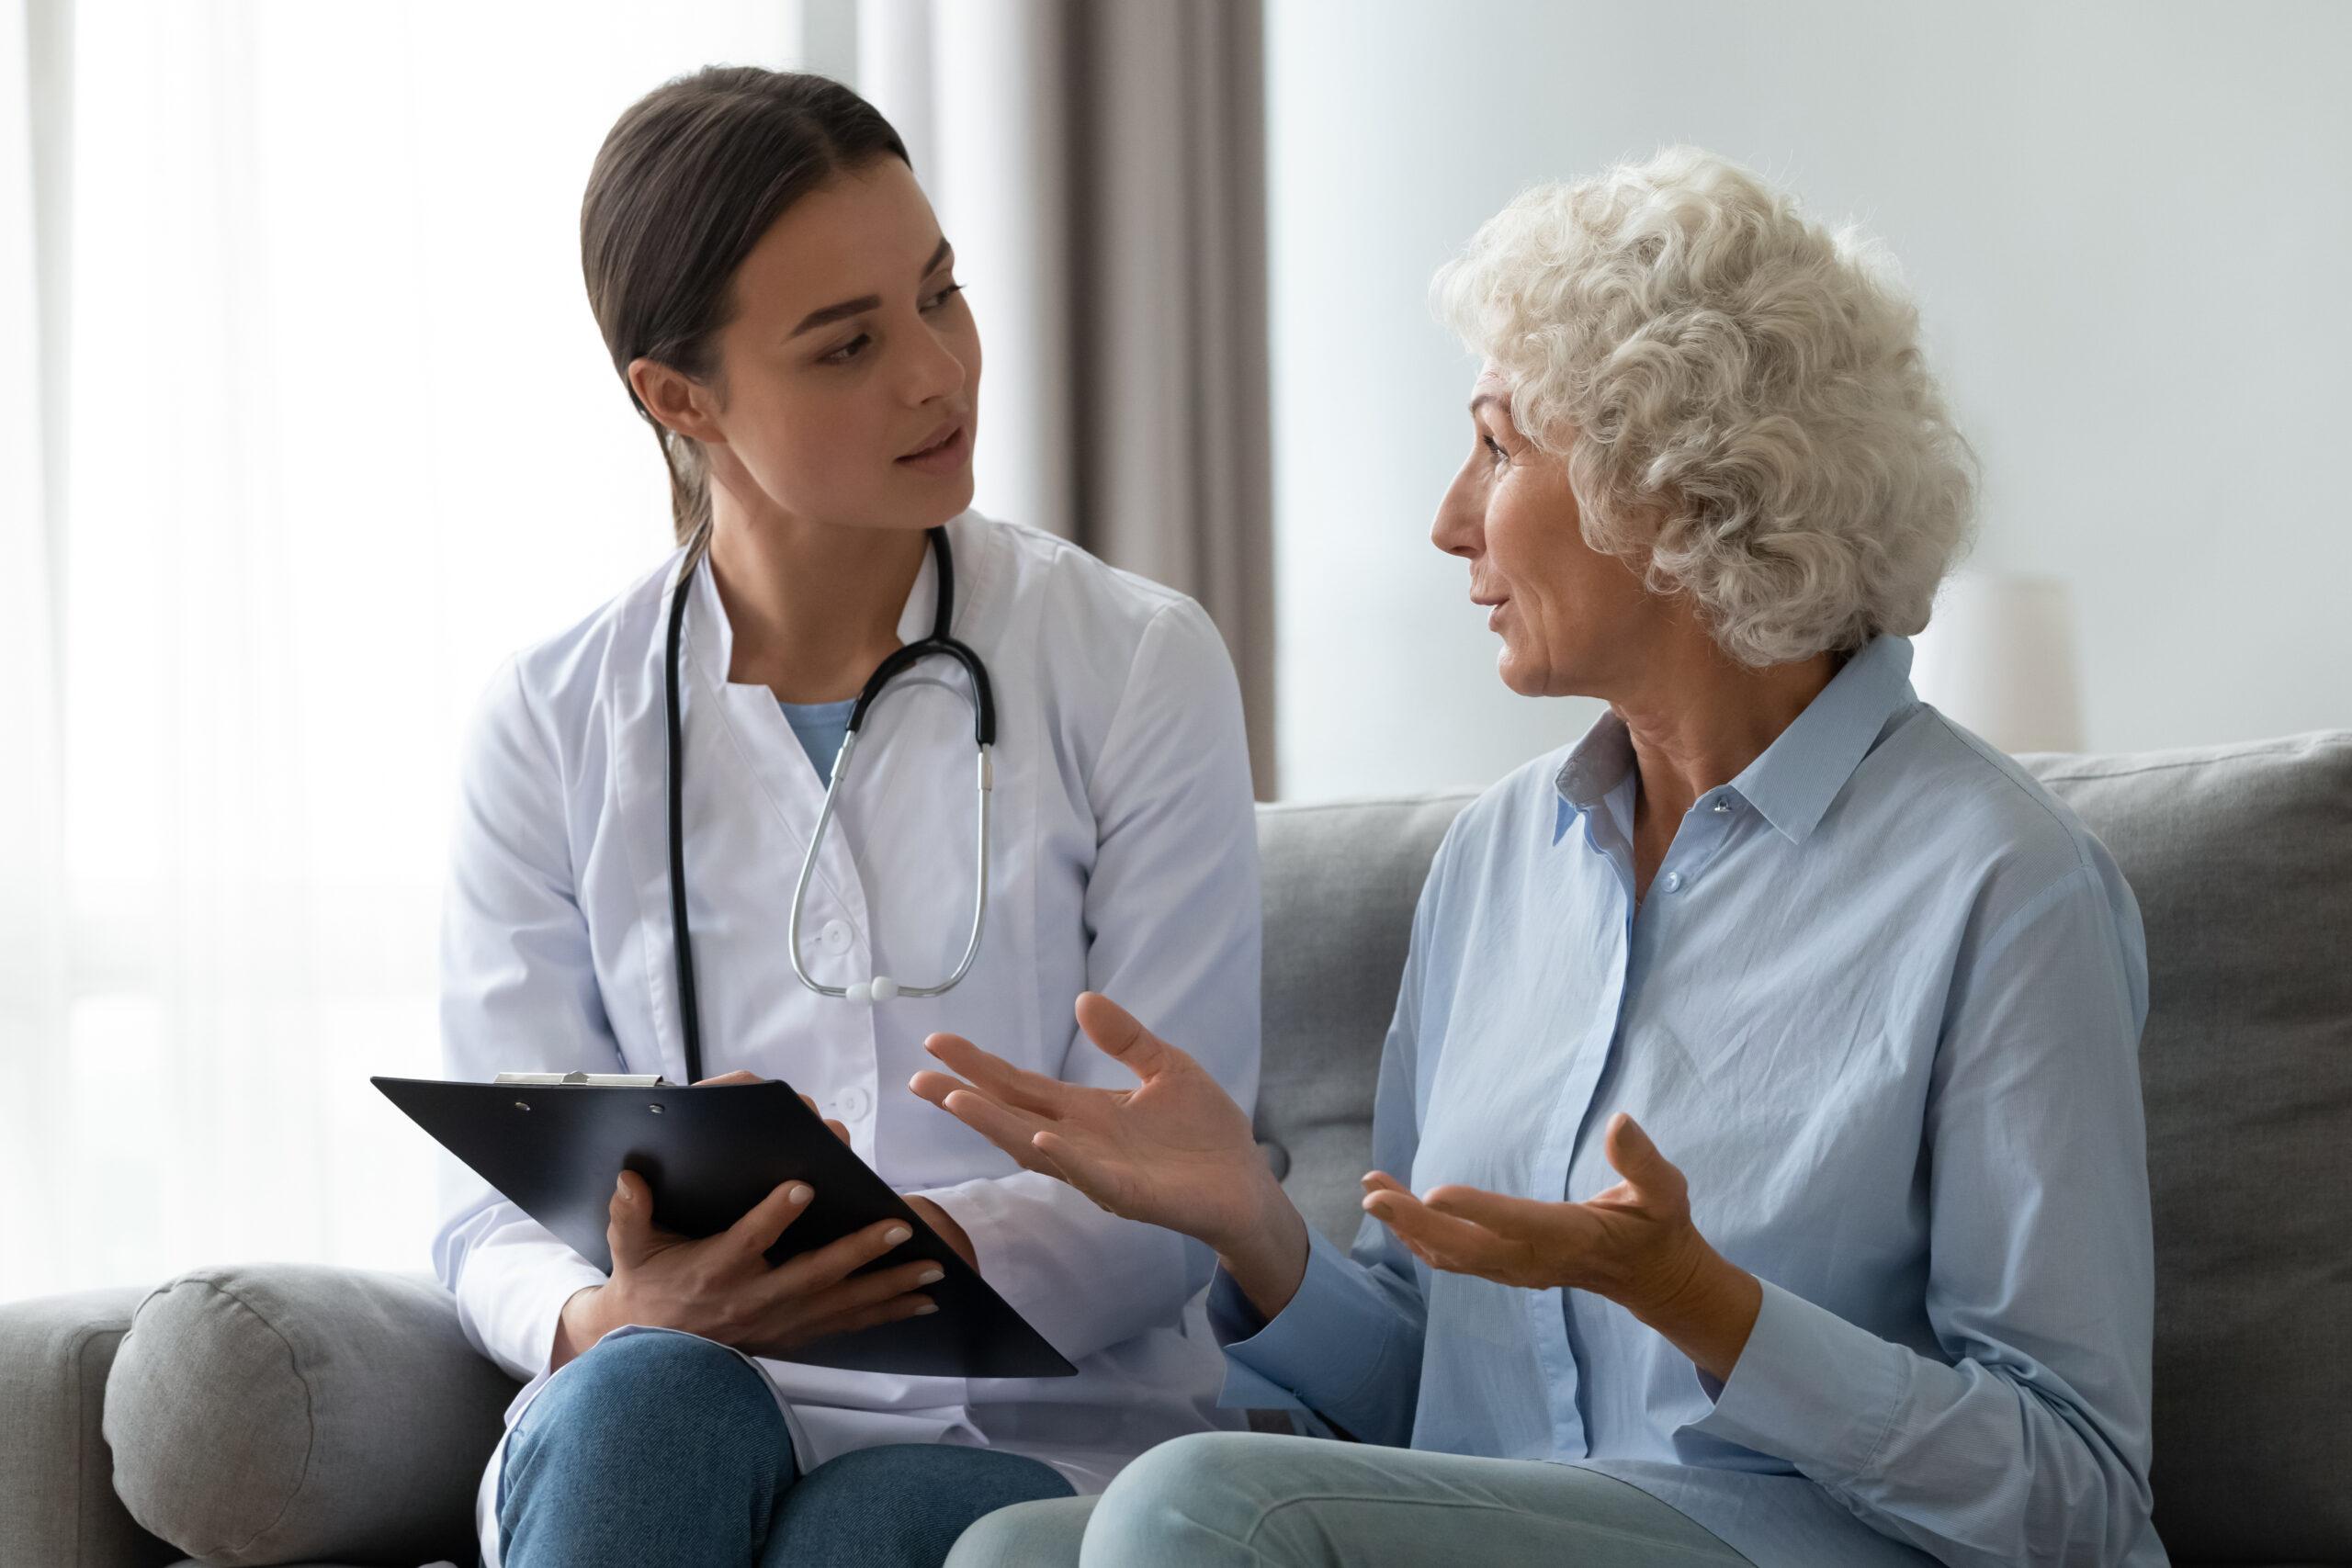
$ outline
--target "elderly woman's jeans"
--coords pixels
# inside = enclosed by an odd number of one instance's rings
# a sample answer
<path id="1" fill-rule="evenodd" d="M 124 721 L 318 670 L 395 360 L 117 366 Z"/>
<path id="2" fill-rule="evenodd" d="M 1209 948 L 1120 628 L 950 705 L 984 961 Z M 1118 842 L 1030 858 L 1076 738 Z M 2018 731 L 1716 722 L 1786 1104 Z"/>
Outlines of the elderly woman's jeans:
<path id="1" fill-rule="evenodd" d="M 1554 1463 L 1476 1458 L 1265 1434 L 1223 1433 L 1178 1438 L 1129 1464 L 1103 1495 L 1025 1504 L 982 1518 L 959 1541 L 947 1568 L 1418 1568 L 1421 1565 L 1540 1563 L 1558 1568 L 1740 1568 L 1749 1561 L 1673 1508 L 1612 1476 Z"/>
<path id="2" fill-rule="evenodd" d="M 707 1341 L 668 1333 L 617 1337 L 587 1352 L 532 1404 L 508 1440 L 500 1489 L 501 1551 L 507 1568 L 937 1568 L 962 1530 L 980 1516 L 1014 1502 L 1069 1496 L 1072 1488 L 1054 1469 L 1034 1460 L 977 1448 L 899 1444 L 847 1453 L 799 1475 L 784 1420 L 765 1382 L 735 1354 Z"/>

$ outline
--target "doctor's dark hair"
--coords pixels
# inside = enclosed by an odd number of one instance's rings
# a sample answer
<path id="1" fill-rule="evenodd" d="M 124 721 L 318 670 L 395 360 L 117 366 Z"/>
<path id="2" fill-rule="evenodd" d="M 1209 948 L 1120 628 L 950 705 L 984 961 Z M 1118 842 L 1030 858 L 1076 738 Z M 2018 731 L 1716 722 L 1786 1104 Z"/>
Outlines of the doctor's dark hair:
<path id="1" fill-rule="evenodd" d="M 748 253 L 794 203 L 835 177 L 886 156 L 911 164 L 901 140 L 882 115 L 851 89 L 822 75 L 715 65 L 667 83 L 633 104 L 615 123 L 596 157 L 581 209 L 582 261 L 591 308 L 625 388 L 630 362 L 644 356 L 707 383 L 718 371 L 715 338 L 734 316 L 733 278 Z M 631 403 L 652 427 L 669 475 L 677 541 L 700 550 L 712 523 L 707 472 L 701 446 L 654 421 L 630 388 Z"/>

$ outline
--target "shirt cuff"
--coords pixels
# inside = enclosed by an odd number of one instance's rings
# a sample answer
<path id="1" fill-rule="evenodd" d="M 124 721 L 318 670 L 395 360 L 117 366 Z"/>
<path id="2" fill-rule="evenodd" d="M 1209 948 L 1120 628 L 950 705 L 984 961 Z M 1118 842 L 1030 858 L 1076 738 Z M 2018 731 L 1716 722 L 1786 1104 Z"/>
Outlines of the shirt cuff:
<path id="1" fill-rule="evenodd" d="M 1702 1375 L 1701 1387 L 1714 1397 L 1712 1412 L 1679 1429 L 1715 1438 L 1792 1462 L 1811 1478 L 1835 1486 L 1850 1486 L 1874 1465 L 1905 1397 L 1910 1352 L 1769 1281 L 1763 1281 L 1759 1312 L 1731 1377 L 1717 1389 Z"/>
<path id="2" fill-rule="evenodd" d="M 580 1259 L 579 1269 L 562 1270 L 565 1277 L 551 1280 L 546 1296 L 534 1302 L 533 1320 L 527 1324 L 524 1343 L 531 1348 L 537 1359 L 530 1370 L 533 1375 L 549 1369 L 564 1308 L 580 1291 L 609 1283 L 609 1276 Z"/>
<path id="3" fill-rule="evenodd" d="M 1376 1383 L 1387 1363 L 1396 1325 L 1396 1310 L 1363 1279 L 1362 1268 L 1311 1228 L 1306 1270 L 1288 1304 L 1263 1325 L 1238 1287 L 1220 1268 L 1209 1296 L 1210 1324 L 1227 1358 L 1227 1377 L 1219 1404 L 1228 1407 L 1292 1409 L 1329 1413 L 1344 1421 L 1343 1411 L 1363 1390 Z"/>
<path id="4" fill-rule="evenodd" d="M 909 1190 L 899 1194 L 905 1199 L 921 1198 L 937 1205 L 963 1232 L 973 1251 L 976 1269 L 987 1266 L 993 1256 L 1001 1265 L 1007 1222 L 1005 1207 L 992 1179 L 981 1179 L 948 1187 Z"/>

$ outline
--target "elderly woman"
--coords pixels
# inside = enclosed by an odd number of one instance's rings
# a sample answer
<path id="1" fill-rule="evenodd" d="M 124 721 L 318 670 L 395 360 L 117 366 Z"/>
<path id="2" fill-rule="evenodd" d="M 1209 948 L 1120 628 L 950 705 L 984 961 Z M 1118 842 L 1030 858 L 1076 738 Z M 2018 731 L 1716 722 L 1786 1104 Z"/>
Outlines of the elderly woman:
<path id="1" fill-rule="evenodd" d="M 956 1562 L 1762 1564 L 2162 1563 L 2148 1493 L 2152 1249 L 2135 1050 L 2146 1006 L 2143 943 L 2134 899 L 2101 845 L 2024 772 L 1913 695 L 1909 644 L 1963 535 L 1973 494 L 1968 457 L 1920 355 L 1915 311 L 1872 253 L 1715 157 L 1681 151 L 1514 201 L 1439 278 L 1443 311 L 1485 360 L 1470 400 L 1471 448 L 1432 529 L 1500 637 L 1499 674 L 1515 693 L 1599 696 L 1610 710 L 1580 741 L 1504 779 L 1456 821 L 1429 874 L 1382 1066 L 1363 1231 L 1346 1256 L 1312 1232 L 1267 1172 L 1246 1117 L 1190 1057 L 1099 996 L 1081 999 L 1080 1025 L 1140 1083 L 1124 1094 L 1050 1081 L 944 1035 L 915 1090 L 1110 1211 L 1188 1233 L 1220 1256 L 1209 1312 L 1228 1355 L 1227 1403 L 1292 1406 L 1355 1442 L 1229 1433 L 1177 1438 L 1136 1461 L 1100 1498 L 1022 1505 L 975 1526 Z"/>

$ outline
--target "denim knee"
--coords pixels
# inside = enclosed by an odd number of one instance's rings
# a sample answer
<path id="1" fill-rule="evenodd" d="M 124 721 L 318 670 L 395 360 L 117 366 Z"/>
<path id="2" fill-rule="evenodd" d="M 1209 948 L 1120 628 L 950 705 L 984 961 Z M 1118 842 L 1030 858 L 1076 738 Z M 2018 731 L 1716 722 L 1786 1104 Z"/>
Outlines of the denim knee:
<path id="1" fill-rule="evenodd" d="M 511 1519 L 540 1497 L 569 1511 L 591 1495 L 612 1506 L 638 1497 L 673 1505 L 683 1496 L 753 1498 L 753 1511 L 764 1517 L 769 1498 L 793 1473 L 788 1434 L 765 1381 L 730 1349 L 706 1340 L 667 1332 L 627 1335 L 599 1343 L 555 1378 L 526 1410 L 507 1445 L 503 1467 L 502 1515 Z"/>

